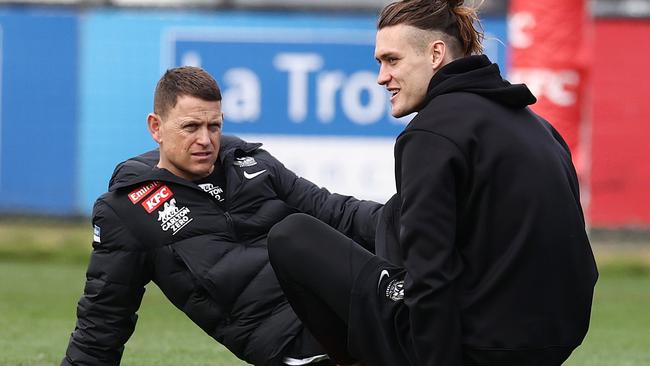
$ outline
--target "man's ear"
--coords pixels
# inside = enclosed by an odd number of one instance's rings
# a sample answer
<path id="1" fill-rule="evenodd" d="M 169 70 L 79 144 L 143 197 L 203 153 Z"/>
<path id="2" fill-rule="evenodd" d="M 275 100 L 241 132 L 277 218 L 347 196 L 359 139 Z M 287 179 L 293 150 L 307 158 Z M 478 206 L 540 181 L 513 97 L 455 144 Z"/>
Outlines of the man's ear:
<path id="1" fill-rule="evenodd" d="M 448 63 L 447 58 L 447 46 L 443 40 L 438 39 L 433 41 L 430 45 L 430 52 L 432 67 L 434 72 L 438 71 L 440 68 Z"/>
<path id="2" fill-rule="evenodd" d="M 147 117 L 147 121 L 148 129 L 154 141 L 156 141 L 159 145 L 162 141 L 161 126 L 163 122 L 158 115 L 154 113 L 150 113 Z"/>

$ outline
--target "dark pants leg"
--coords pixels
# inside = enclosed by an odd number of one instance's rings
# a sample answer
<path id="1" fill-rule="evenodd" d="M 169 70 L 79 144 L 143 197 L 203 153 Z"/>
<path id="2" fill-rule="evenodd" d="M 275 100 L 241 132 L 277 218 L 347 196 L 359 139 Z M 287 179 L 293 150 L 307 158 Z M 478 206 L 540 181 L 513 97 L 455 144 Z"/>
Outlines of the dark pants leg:
<path id="1" fill-rule="evenodd" d="M 503 351 L 493 350 L 479 350 L 467 348 L 463 349 L 463 364 L 469 366 L 491 366 L 495 365 L 502 366 L 560 366 L 570 355 L 573 349 L 569 347 L 561 347 L 551 347 L 540 349 Z"/>
<path id="2" fill-rule="evenodd" d="M 336 362 L 343 364 L 350 364 L 356 361 L 349 353 L 347 345 L 347 332 L 351 290 L 355 279 L 360 269 L 373 255 L 358 244 L 315 218 L 302 214 L 293 214 L 274 226 L 268 236 L 269 258 L 284 292 L 297 315 Z"/>

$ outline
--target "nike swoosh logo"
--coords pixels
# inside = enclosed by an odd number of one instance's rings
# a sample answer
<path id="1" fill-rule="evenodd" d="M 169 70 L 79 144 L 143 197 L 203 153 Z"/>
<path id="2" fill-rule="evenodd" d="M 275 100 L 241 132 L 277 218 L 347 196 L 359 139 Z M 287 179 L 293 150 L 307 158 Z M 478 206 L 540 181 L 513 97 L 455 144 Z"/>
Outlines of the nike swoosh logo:
<path id="1" fill-rule="evenodd" d="M 389 277 L 389 274 L 387 270 L 382 270 L 380 274 L 379 279 L 377 286 L 377 288 L 379 288 L 381 284 L 382 279 L 385 277 Z"/>
<path id="2" fill-rule="evenodd" d="M 266 169 L 253 173 L 249 173 L 245 171 L 244 172 L 244 177 L 249 180 L 254 178 L 260 175 L 265 172 L 266 172 Z"/>

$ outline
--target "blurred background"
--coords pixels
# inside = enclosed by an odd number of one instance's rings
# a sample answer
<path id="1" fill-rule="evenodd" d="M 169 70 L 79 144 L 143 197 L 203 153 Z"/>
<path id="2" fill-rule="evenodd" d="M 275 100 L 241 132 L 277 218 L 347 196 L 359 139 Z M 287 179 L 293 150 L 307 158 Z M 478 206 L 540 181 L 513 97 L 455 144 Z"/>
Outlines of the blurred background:
<path id="1" fill-rule="evenodd" d="M 392 144 L 410 118 L 391 118 L 386 92 L 376 84 L 377 66 L 373 56 L 376 16 L 387 0 L 0 0 L 0 278 L 0 351 L 0 365 L 52 364 L 62 358 L 67 338 L 74 325 L 74 307 L 83 287 L 83 273 L 92 241 L 89 218 L 94 199 L 105 190 L 115 164 L 155 147 L 146 129 L 146 115 L 152 110 L 154 85 L 167 68 L 183 65 L 201 66 L 213 74 L 223 89 L 224 132 L 258 142 L 295 172 L 333 191 L 383 202 L 394 192 Z M 570 145 L 581 182 L 582 200 L 601 273 L 591 335 L 572 361 L 574 365 L 650 365 L 650 331 L 650 294 L 650 147 L 650 72 L 646 66 L 650 51 L 650 0 L 485 0 L 480 14 L 485 32 L 485 52 L 513 82 L 525 82 L 539 99 L 533 108 L 557 127 Z M 233 364 L 237 363 L 180 317 L 171 332 L 155 319 L 176 317 L 156 289 L 142 307 L 149 307 L 151 328 L 138 329 L 125 356 L 130 364 Z M 174 359 L 177 349 L 186 349 L 194 357 Z M 39 338 L 24 330 L 37 327 Z"/>
<path id="2" fill-rule="evenodd" d="M 146 130 L 145 117 L 152 109 L 152 96 L 156 81 L 167 68 L 186 64 L 201 66 L 213 74 L 224 89 L 225 132 L 260 141 L 296 172 L 332 190 L 382 202 L 393 193 L 392 143 L 409 119 L 392 119 L 384 90 L 375 83 L 377 70 L 373 55 L 375 21 L 378 10 L 389 1 L 363 0 L 36 0 L 0 2 L 0 214 L 69 217 L 88 217 L 95 198 L 106 190 L 107 181 L 116 163 L 155 147 Z M 582 181 L 583 201 L 592 229 L 650 229 L 650 130 L 646 126 L 650 116 L 649 90 L 645 87 L 650 79 L 644 60 L 650 55 L 650 1 L 557 1 L 485 0 L 481 16 L 486 35 L 485 52 L 513 82 L 526 82 L 540 101 L 533 107 L 557 126 L 571 146 Z"/>

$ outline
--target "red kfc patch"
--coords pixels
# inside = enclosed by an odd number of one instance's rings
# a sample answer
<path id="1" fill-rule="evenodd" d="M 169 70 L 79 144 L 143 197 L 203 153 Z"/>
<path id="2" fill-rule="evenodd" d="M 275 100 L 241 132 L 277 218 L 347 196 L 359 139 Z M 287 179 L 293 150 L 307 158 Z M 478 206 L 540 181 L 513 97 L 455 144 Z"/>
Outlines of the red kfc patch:
<path id="1" fill-rule="evenodd" d="M 132 203 L 135 204 L 142 200 L 144 198 L 154 189 L 159 186 L 160 186 L 160 182 L 156 181 L 151 181 L 139 187 L 128 194 L 128 196 Z"/>
<path id="2" fill-rule="evenodd" d="M 173 196 L 173 192 L 165 185 L 163 185 L 146 200 L 141 204 L 149 214 L 159 207 L 170 198 Z"/>

